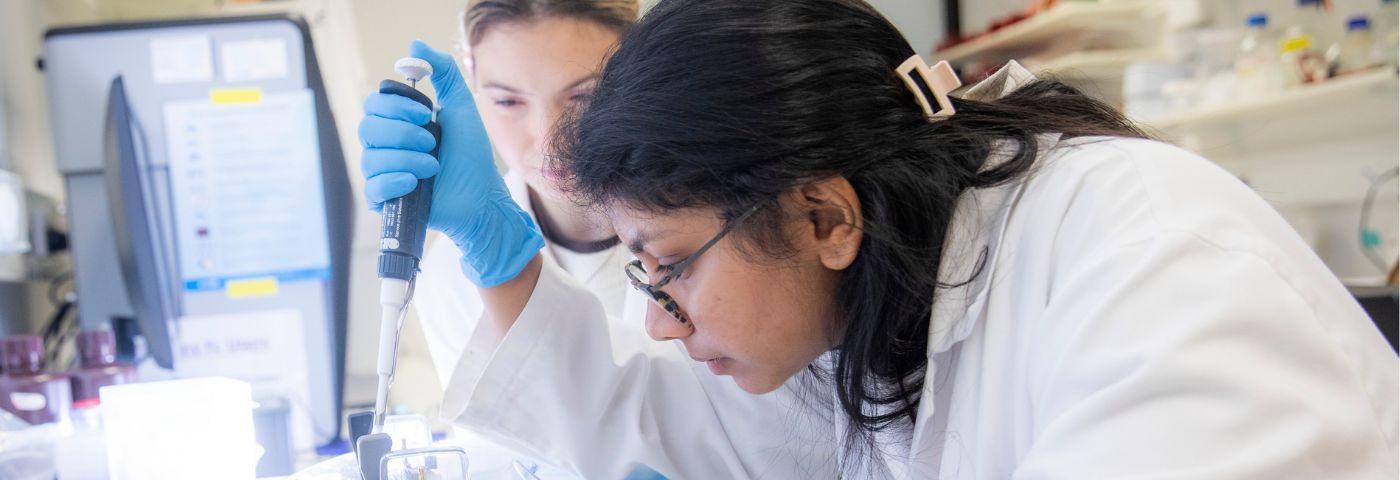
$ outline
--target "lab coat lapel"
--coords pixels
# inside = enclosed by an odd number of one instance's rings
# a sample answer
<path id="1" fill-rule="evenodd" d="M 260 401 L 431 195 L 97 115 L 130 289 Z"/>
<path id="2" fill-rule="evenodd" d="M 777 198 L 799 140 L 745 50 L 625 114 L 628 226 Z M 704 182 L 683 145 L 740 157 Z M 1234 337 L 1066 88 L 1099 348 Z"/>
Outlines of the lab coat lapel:
<path id="1" fill-rule="evenodd" d="M 940 408 L 940 400 L 946 401 L 951 395 L 938 395 L 936 389 L 940 383 L 951 389 L 951 383 L 938 381 L 939 369 L 938 358 L 953 358 L 943 354 L 967 338 L 984 316 L 1007 221 L 1024 188 L 1025 178 L 997 186 L 966 191 L 959 199 L 944 242 L 939 271 L 940 288 L 936 292 L 931 314 L 928 342 L 928 357 L 922 394 L 908 453 L 909 467 L 901 477 L 910 478 L 917 473 L 927 474 L 941 470 L 944 442 L 936 438 L 936 415 Z M 1034 76 L 1013 60 L 986 80 L 970 88 L 962 97 L 976 100 L 991 101 L 1035 80 Z M 1009 141 L 997 144 L 980 170 L 985 171 L 1003 165 L 1016 153 Z M 1037 136 L 1037 160 L 1058 142 L 1060 135 Z"/>
<path id="2" fill-rule="evenodd" d="M 983 299 L 1001 236 L 1011 205 L 1021 190 L 1022 181 L 1015 181 L 992 188 L 970 189 L 960 197 L 944 241 L 939 270 L 939 280 L 942 287 L 936 293 L 931 319 L 928 350 L 930 358 L 949 349 L 953 344 L 966 338 L 977 321 L 967 319 L 965 314 L 980 310 L 975 308 Z M 967 90 L 962 97 L 973 100 L 993 101 L 1034 80 L 1034 76 L 1017 62 L 1011 61 L 995 73 Z M 999 142 L 979 170 L 984 172 L 998 167 L 1010 160 L 1015 152 L 1009 142 Z M 1046 135 L 1036 139 L 1041 151 L 1058 141 L 1059 135 Z"/>
<path id="3" fill-rule="evenodd" d="M 938 399 L 949 399 L 948 395 L 937 395 L 935 388 L 940 385 L 951 389 L 952 382 L 937 380 L 940 359 L 954 358 L 944 354 L 970 336 L 985 315 L 990 291 L 999 279 L 993 277 L 1000 256 L 1006 225 L 1024 190 L 1025 178 L 999 186 L 966 191 L 960 198 L 944 242 L 944 252 L 940 265 L 939 279 L 942 287 L 936 292 L 931 314 L 928 342 L 928 358 L 921 400 L 910 445 L 910 464 L 937 469 L 942 458 L 941 441 L 933 436 L 939 435 L 933 426 L 937 412 L 948 405 L 938 405 Z M 1010 160 L 1013 152 L 1009 143 L 997 146 L 982 169 L 994 168 Z M 1060 134 L 1037 136 L 1037 161 L 1059 142 Z"/>
<path id="4" fill-rule="evenodd" d="M 934 388 L 938 368 L 935 355 L 945 352 L 969 336 L 981 315 L 992 268 L 995 263 L 997 248 L 1012 205 L 1021 192 L 1023 182 L 1015 181 L 996 187 L 967 191 L 959 199 L 944 244 L 944 251 L 940 266 L 940 282 L 945 285 L 936 294 L 931 316 L 924 389 L 912 437 L 906 442 L 893 438 L 898 432 L 877 433 L 877 442 L 885 454 L 880 456 L 881 464 L 890 478 L 907 478 L 927 472 L 926 468 L 937 470 L 941 452 L 933 447 L 942 443 L 928 437 L 929 426 L 938 410 Z M 962 93 L 961 98 L 991 102 L 1036 79 L 1030 72 L 1013 60 L 1001 69 Z M 999 166 L 1011 159 L 1010 145 L 1004 143 L 997 146 L 982 167 L 983 171 Z M 848 447 L 845 443 L 849 420 L 843 415 L 834 415 L 835 431 L 842 451 Z M 1047 135 L 1036 139 L 1042 150 L 1058 142 L 1059 135 Z M 842 411 L 838 400 L 833 392 L 836 413 Z M 838 459 L 840 471 L 846 470 L 844 459 Z M 822 361 L 834 362 L 829 353 Z M 909 450 L 895 449 L 903 445 Z"/>

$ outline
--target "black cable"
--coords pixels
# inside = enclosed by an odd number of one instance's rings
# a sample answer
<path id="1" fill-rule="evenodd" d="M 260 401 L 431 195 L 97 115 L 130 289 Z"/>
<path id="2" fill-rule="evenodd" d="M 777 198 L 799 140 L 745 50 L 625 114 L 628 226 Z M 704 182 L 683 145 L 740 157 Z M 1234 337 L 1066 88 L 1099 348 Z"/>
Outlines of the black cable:
<path id="1" fill-rule="evenodd" d="M 42 335 L 46 343 L 56 335 L 62 327 L 61 323 L 63 319 L 72 307 L 72 302 L 63 302 L 51 316 L 42 331 Z"/>
<path id="2" fill-rule="evenodd" d="M 44 346 L 45 365 L 56 366 L 60 355 L 61 347 L 73 334 L 73 330 L 77 322 L 77 317 L 74 311 L 75 302 L 66 297 L 70 295 L 60 295 L 61 288 L 73 280 L 73 271 L 68 271 L 57 274 L 49 281 L 47 296 L 49 302 L 56 307 L 54 312 L 48 320 L 41 331 L 41 336 Z"/>
<path id="3" fill-rule="evenodd" d="M 1386 182 L 1400 177 L 1400 167 L 1388 169 L 1372 181 L 1363 200 L 1359 224 L 1359 231 L 1362 249 L 1362 253 L 1384 274 L 1389 274 L 1391 266 L 1375 252 L 1371 246 L 1367 244 L 1367 236 L 1371 233 L 1370 222 L 1371 211 L 1380 186 Z"/>
<path id="4" fill-rule="evenodd" d="M 68 331 L 72 328 L 71 324 L 77 322 L 66 320 L 70 317 L 76 319 L 76 315 L 72 313 L 74 302 L 64 301 L 50 318 L 42 332 L 42 339 L 44 346 L 45 365 L 55 366 L 60 354 L 60 348 L 68 335 Z"/>

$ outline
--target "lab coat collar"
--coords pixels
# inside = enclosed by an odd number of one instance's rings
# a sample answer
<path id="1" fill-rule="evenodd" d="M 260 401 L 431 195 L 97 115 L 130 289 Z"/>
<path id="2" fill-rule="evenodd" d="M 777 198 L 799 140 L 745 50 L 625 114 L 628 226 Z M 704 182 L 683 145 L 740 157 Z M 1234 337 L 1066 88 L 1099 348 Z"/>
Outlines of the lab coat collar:
<path id="1" fill-rule="evenodd" d="M 1002 97 L 1023 86 L 1038 79 L 1034 75 L 1015 60 L 1011 60 L 996 72 L 969 88 L 959 96 L 965 99 L 987 102 L 992 101 Z"/>
<path id="2" fill-rule="evenodd" d="M 513 170 L 509 170 L 502 176 L 507 188 L 508 192 L 517 205 L 525 212 L 532 221 L 538 222 L 538 217 L 533 210 L 534 206 L 529 197 L 529 188 L 524 179 L 519 173 Z M 552 261 L 558 261 L 554 257 L 552 249 L 547 247 L 540 250 L 544 259 Z"/>
<path id="3" fill-rule="evenodd" d="M 969 314 L 980 310 L 997 256 L 1003 231 L 1012 206 L 1022 190 L 1025 181 L 1017 180 L 993 187 L 968 190 L 960 196 L 944 240 L 939 270 L 940 287 L 936 292 L 931 316 L 928 343 L 928 357 L 944 352 L 967 337 L 976 323 L 977 317 Z M 962 97 L 982 101 L 995 100 L 1037 78 L 1014 60 L 989 77 L 968 89 Z M 996 144 L 979 171 L 986 171 L 999 167 L 1014 157 L 1015 149 L 1011 142 L 1001 141 Z M 1059 134 L 1039 135 L 1037 158 L 1059 141 Z"/>

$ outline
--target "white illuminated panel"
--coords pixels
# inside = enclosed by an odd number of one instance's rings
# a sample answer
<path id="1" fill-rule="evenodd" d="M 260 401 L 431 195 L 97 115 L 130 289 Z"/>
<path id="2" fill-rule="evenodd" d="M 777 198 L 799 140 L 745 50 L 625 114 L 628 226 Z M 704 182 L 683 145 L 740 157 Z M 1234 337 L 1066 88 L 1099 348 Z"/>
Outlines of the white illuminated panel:
<path id="1" fill-rule="evenodd" d="M 255 440 L 253 424 L 253 402 L 250 384 L 241 381 L 218 377 L 202 378 L 108 386 L 100 390 L 102 416 L 108 453 L 108 463 L 111 480 L 173 480 L 194 479 L 215 480 L 230 479 L 245 480 L 255 478 L 256 465 L 261 452 Z"/>

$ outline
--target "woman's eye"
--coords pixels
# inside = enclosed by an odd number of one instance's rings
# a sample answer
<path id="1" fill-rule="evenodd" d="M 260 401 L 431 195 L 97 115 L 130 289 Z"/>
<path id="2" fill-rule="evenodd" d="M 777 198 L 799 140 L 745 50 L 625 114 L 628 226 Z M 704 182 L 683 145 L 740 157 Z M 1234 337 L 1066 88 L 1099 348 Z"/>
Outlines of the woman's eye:
<path id="1" fill-rule="evenodd" d="M 514 99 L 499 99 L 494 101 L 495 105 L 505 108 L 510 108 L 518 106 L 524 102 Z"/>
<path id="2" fill-rule="evenodd" d="M 573 95 L 568 99 L 572 102 L 577 103 L 587 102 L 591 97 L 591 93 L 578 93 Z"/>

